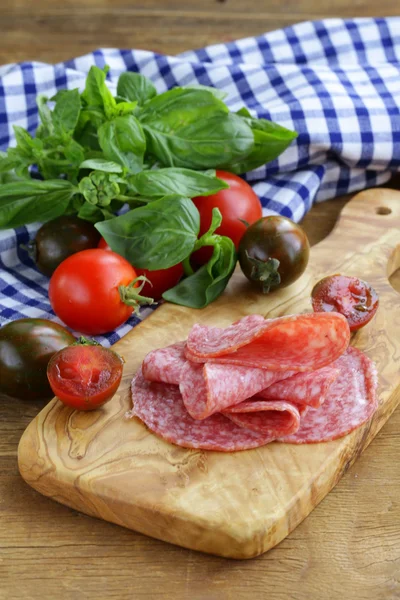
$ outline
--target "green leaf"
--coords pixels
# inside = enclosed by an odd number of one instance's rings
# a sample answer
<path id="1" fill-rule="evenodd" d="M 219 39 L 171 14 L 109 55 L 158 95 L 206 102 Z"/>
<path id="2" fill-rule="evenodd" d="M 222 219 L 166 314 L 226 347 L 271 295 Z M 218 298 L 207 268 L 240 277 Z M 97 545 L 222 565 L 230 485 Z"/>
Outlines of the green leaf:
<path id="1" fill-rule="evenodd" d="M 8 154 L 5 152 L 0 151 L 0 173 L 5 173 L 12 170 L 15 167 L 16 163 L 15 159 L 10 158 Z"/>
<path id="2" fill-rule="evenodd" d="M 95 226 L 113 250 L 120 254 L 137 267 L 153 270 L 168 268 L 182 261 L 191 254 L 199 232 L 200 224 L 200 218 L 198 210 L 189 198 L 174 196 L 168 196 L 135 209 L 104 223 L 99 223 Z"/>
<path id="3" fill-rule="evenodd" d="M 54 134 L 54 127 L 51 115 L 51 112 L 47 104 L 48 99 L 44 94 L 39 94 L 36 100 L 41 121 L 42 127 L 41 132 L 41 136 L 45 137 Z M 38 135 L 38 132 L 35 133 Z"/>
<path id="4" fill-rule="evenodd" d="M 130 114 L 132 114 L 136 107 L 138 103 L 136 101 L 132 102 L 126 102 L 122 101 L 124 102 L 119 102 L 116 106 L 114 110 L 114 116 L 122 116 Z"/>
<path id="5" fill-rule="evenodd" d="M 229 112 L 224 103 L 207 90 L 196 89 L 175 88 L 152 99 L 137 115 L 146 134 L 149 153 L 155 156 L 163 165 L 199 169 L 215 168 L 242 159 L 251 152 L 254 142 L 254 137 L 250 127 L 242 118 Z"/>
<path id="6" fill-rule="evenodd" d="M 241 174 L 255 169 L 262 166 L 278 157 L 292 142 L 296 138 L 298 134 L 270 121 L 263 119 L 255 119 L 248 116 L 250 114 L 246 109 L 242 109 L 239 112 L 243 119 L 252 129 L 254 137 L 254 145 L 250 154 L 243 160 L 226 165 L 225 168 L 234 173 Z"/>
<path id="7" fill-rule="evenodd" d="M 111 201 L 119 195 L 120 191 L 119 185 L 113 179 L 113 175 L 99 171 L 93 171 L 88 177 L 84 177 L 79 183 L 79 190 L 87 202 L 93 205 L 97 205 L 101 207 L 105 207 L 110 205 Z"/>
<path id="8" fill-rule="evenodd" d="M 138 73 L 126 72 L 121 74 L 118 80 L 117 91 L 117 95 L 131 101 L 136 101 L 140 104 L 143 104 L 157 95 L 157 90 L 149 79 Z"/>
<path id="9" fill-rule="evenodd" d="M 198 196 L 206 196 L 212 194 L 229 187 L 225 182 L 212 175 L 182 168 L 165 168 L 160 170 L 143 171 L 131 178 L 129 183 L 134 190 L 139 194 L 150 197 L 155 196 L 161 197 L 167 194 L 176 194 L 192 198 Z"/>
<path id="10" fill-rule="evenodd" d="M 92 66 L 89 71 L 86 81 L 85 91 L 82 94 L 82 98 L 89 108 L 97 107 L 101 108 L 108 119 L 112 119 L 115 115 L 115 109 L 117 105 L 116 101 L 107 86 L 105 82 L 109 67 L 101 69 L 96 66 Z"/>
<path id="11" fill-rule="evenodd" d="M 88 159 L 80 164 L 80 169 L 91 169 L 111 173 L 123 173 L 123 168 L 118 163 L 101 158 L 94 159 Z"/>
<path id="12" fill-rule="evenodd" d="M 27 130 L 19 126 L 14 125 L 13 127 L 16 140 L 17 144 L 17 150 L 20 155 L 24 157 L 29 159 L 33 158 L 34 141 L 32 137 Z"/>
<path id="13" fill-rule="evenodd" d="M 32 179 L 30 180 L 10 183 L 6 183 L 0 186 L 0 228 L 6 228 L 17 227 L 29 223 L 39 221 L 46 221 L 52 219 L 65 213 L 73 195 L 76 193 L 77 189 L 71 182 L 64 180 L 59 180 L 41 181 Z"/>
<path id="14" fill-rule="evenodd" d="M 67 160 L 68 160 L 75 166 L 80 165 L 84 159 L 85 155 L 84 150 L 80 144 L 71 138 L 68 142 L 63 148 L 63 152 Z"/>
<path id="15" fill-rule="evenodd" d="M 81 101 L 78 89 L 68 90 L 57 98 L 55 106 L 51 115 L 55 133 L 60 136 L 71 135 L 77 125 L 81 109 Z"/>
<path id="16" fill-rule="evenodd" d="M 209 262 L 194 273 L 163 294 L 163 298 L 167 301 L 193 308 L 203 308 L 219 297 L 226 287 L 235 268 L 236 262 L 236 253 L 234 244 L 231 239 L 223 236 L 215 236 L 219 239 L 216 245 L 212 256 Z"/>
<path id="17" fill-rule="evenodd" d="M 86 201 L 80 208 L 77 216 L 82 219 L 90 222 L 94 224 L 100 222 L 104 220 L 113 219 L 114 215 L 108 208 L 104 208 L 97 206 L 91 204 Z"/>
<path id="18" fill-rule="evenodd" d="M 201 84 L 192 84 L 194 85 L 185 86 L 185 89 L 204 90 L 208 91 L 214 95 L 217 99 L 224 100 L 227 96 L 228 94 L 222 90 L 210 86 L 206 86 Z"/>
<path id="19" fill-rule="evenodd" d="M 146 146 L 146 140 L 141 125 L 134 116 L 130 115 L 128 116 L 117 117 L 111 121 L 104 123 L 98 130 L 99 143 L 106 159 L 123 165 L 129 172 L 134 173 L 141 171 L 143 164 L 143 159 Z"/>

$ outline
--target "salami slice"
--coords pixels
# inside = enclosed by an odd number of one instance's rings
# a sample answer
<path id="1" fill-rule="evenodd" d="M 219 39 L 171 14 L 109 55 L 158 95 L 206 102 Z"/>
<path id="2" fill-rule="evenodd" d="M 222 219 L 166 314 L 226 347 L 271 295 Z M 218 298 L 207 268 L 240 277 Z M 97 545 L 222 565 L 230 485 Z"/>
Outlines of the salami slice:
<path id="1" fill-rule="evenodd" d="M 300 409 L 290 402 L 258 399 L 255 398 L 251 400 L 247 400 L 236 406 L 228 408 L 223 412 L 226 416 L 239 426 L 264 434 L 269 434 L 275 438 L 285 435 L 289 435 L 294 433 L 299 429 L 300 423 Z"/>
<path id="2" fill-rule="evenodd" d="M 312 371 L 329 364 L 341 355 L 348 346 L 350 338 L 349 326 L 345 318 L 338 313 L 325 313 L 321 312 L 281 317 L 261 322 L 259 316 L 253 315 L 235 323 L 224 330 L 198 325 L 193 326 L 187 341 L 186 356 L 189 360 L 196 362 L 213 362 L 276 370 Z"/>
<path id="3" fill-rule="evenodd" d="M 146 381 L 140 369 L 132 383 L 132 390 L 133 408 L 127 416 L 140 418 L 149 429 L 167 441 L 183 447 L 228 452 L 243 450 L 260 447 L 272 441 L 272 437 L 268 434 L 262 434 L 251 431 L 238 426 L 222 414 L 215 414 L 201 421 L 192 419 L 185 407 L 178 386 Z"/>
<path id="4" fill-rule="evenodd" d="M 258 392 L 258 396 L 267 399 L 273 399 L 286 400 L 296 404 L 305 405 L 317 408 L 323 403 L 330 387 L 340 374 L 339 369 L 334 368 L 330 367 L 324 367 L 313 372 L 298 373 L 287 379 L 276 382 L 271 385 L 264 390 Z"/>
<path id="5" fill-rule="evenodd" d="M 179 385 L 182 371 L 187 362 L 184 351 L 186 343 L 184 340 L 164 348 L 157 349 L 148 353 L 142 364 L 143 374 L 146 380 L 152 381 L 161 382 Z"/>
<path id="6" fill-rule="evenodd" d="M 299 430 L 295 433 L 281 438 L 279 441 L 289 443 L 299 444 L 324 442 L 337 439 L 351 432 L 369 419 L 377 408 L 376 390 L 377 384 L 377 376 L 376 369 L 372 361 L 358 349 L 351 347 L 331 366 L 339 369 L 340 373 L 335 382 L 331 385 L 322 408 L 309 408 L 307 414 L 303 416 Z"/>
<path id="7" fill-rule="evenodd" d="M 187 361 L 181 372 L 180 389 L 185 406 L 191 416 L 195 419 L 204 419 L 217 412 L 221 412 L 224 408 L 238 404 L 257 393 L 278 380 L 293 375 L 293 371 L 280 372 L 232 365 L 223 365 L 210 363 L 198 364 Z"/>

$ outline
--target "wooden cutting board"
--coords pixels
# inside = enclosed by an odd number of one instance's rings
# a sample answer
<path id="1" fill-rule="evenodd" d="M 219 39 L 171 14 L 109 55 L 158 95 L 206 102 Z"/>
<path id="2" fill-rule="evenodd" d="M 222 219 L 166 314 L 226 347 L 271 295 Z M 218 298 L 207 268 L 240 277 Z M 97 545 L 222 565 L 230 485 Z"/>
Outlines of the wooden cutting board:
<path id="1" fill-rule="evenodd" d="M 301 279 L 285 290 L 266 296 L 253 291 L 239 271 L 234 275 L 226 292 L 218 301 L 201 311 L 165 304 L 116 344 L 115 348 L 126 360 L 123 380 L 115 397 L 104 408 L 88 413 L 73 411 L 56 400 L 51 401 L 30 424 L 21 438 L 18 457 L 20 473 L 27 483 L 44 495 L 85 513 L 178 545 L 222 556 L 242 559 L 256 556 L 276 545 L 296 527 L 325 496 L 374 437 L 400 401 L 400 298 L 387 279 L 400 265 L 400 193 L 382 188 L 358 194 L 345 208 L 333 233 L 312 249 L 309 266 Z M 373 321 L 353 337 L 352 344 L 362 349 L 377 363 L 379 374 L 379 408 L 372 421 L 341 440 L 322 444 L 297 446 L 275 443 L 259 449 L 229 454 L 183 449 L 167 443 L 156 437 L 138 420 L 124 421 L 124 414 L 131 406 L 129 387 L 131 379 L 147 352 L 185 338 L 195 321 L 223 327 L 248 314 L 259 313 L 269 317 L 310 311 L 310 289 L 321 277 L 334 273 L 358 276 L 372 283 L 380 297 L 380 307 Z"/>

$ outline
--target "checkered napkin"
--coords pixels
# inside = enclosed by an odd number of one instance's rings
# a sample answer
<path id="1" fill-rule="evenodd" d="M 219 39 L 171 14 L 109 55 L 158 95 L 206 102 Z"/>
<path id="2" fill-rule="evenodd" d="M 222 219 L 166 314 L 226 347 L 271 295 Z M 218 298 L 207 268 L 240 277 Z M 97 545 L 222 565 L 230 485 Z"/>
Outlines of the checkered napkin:
<path id="1" fill-rule="evenodd" d="M 227 92 L 226 102 L 233 112 L 245 105 L 254 115 L 274 121 L 299 133 L 297 140 L 278 159 L 246 175 L 263 204 L 265 214 L 278 213 L 299 221 L 315 202 L 386 182 L 400 166 L 400 17 L 383 19 L 334 19 L 303 23 L 257 37 L 213 46 L 172 57 L 141 50 L 98 50 L 88 55 L 56 65 L 28 62 L 0 67 L 0 150 L 14 143 L 12 125 L 21 125 L 33 134 L 39 122 L 35 99 L 39 92 L 51 96 L 60 88 L 83 88 L 87 72 L 92 65 L 110 65 L 109 86 L 115 91 L 117 77 L 125 70 L 138 71 L 151 79 L 160 92 L 177 85 L 183 86 L 198 83 L 217 87 Z M 37 272 L 22 246 L 34 236 L 38 225 L 0 232 L 0 323 L 23 317 L 43 317 L 55 320 L 47 297 L 48 279 Z M 106 345 L 114 343 L 137 323 L 137 318 L 133 317 L 115 332 L 97 339 Z M 143 316 L 152 310 L 144 309 Z"/>

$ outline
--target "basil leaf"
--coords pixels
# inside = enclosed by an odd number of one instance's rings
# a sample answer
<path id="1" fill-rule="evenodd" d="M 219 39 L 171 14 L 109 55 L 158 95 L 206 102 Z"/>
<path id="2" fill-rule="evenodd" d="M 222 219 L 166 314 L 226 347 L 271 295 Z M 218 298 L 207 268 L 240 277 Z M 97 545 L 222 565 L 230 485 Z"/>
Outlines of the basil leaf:
<path id="1" fill-rule="evenodd" d="M 73 139 L 71 137 L 63 149 L 63 152 L 67 160 L 68 160 L 75 166 L 79 166 L 84 159 L 85 155 L 84 150 L 80 144 Z"/>
<path id="2" fill-rule="evenodd" d="M 132 101 L 136 101 L 140 104 L 143 104 L 157 95 L 157 90 L 149 79 L 139 73 L 129 72 L 125 72 L 120 75 L 117 86 L 117 95 Z"/>
<path id="3" fill-rule="evenodd" d="M 143 124 L 147 139 L 148 150 L 164 165 L 197 169 L 218 168 L 243 159 L 250 153 L 254 144 L 254 139 L 251 129 L 234 114 L 220 114 L 203 117 L 199 114 L 197 119 L 187 125 L 162 122 Z"/>
<path id="4" fill-rule="evenodd" d="M 210 92 L 211 93 L 217 98 L 221 100 L 225 100 L 223 99 L 226 98 L 228 94 L 222 90 L 210 86 L 206 86 L 201 84 L 192 84 L 194 85 L 185 86 L 185 89 L 205 90 Z"/>
<path id="5" fill-rule="evenodd" d="M 243 158 L 249 154 L 253 146 L 254 140 L 251 128 L 238 116 L 229 112 L 225 104 L 207 90 L 199 89 L 176 88 L 152 98 L 137 114 L 146 134 L 149 153 L 157 157 L 160 162 L 167 166 L 187 167 L 195 169 L 214 168 Z"/>
<path id="6" fill-rule="evenodd" d="M 161 197 L 167 194 L 177 194 L 191 198 L 202 195 L 205 196 L 212 194 L 229 187 L 228 184 L 214 176 L 182 168 L 166 168 L 162 169 L 149 171 L 142 171 L 130 179 L 130 186 L 139 194 L 150 197 L 157 196 Z"/>
<path id="7" fill-rule="evenodd" d="M 86 201 L 79 210 L 77 216 L 82 219 L 90 222 L 94 224 L 104 220 L 113 219 L 114 215 L 108 208 L 104 208 L 97 206 L 91 204 Z"/>
<path id="8" fill-rule="evenodd" d="M 170 302 L 192 308 L 203 308 L 219 297 L 226 287 L 235 268 L 236 262 L 236 253 L 234 244 L 231 239 L 224 236 L 219 236 L 218 244 L 214 248 L 213 254 L 209 262 L 193 274 L 179 282 L 175 287 L 167 291 L 163 294 L 163 298 Z"/>
<path id="9" fill-rule="evenodd" d="M 40 118 L 42 125 L 41 132 L 43 137 L 54 134 L 54 127 L 51 115 L 51 112 L 47 104 L 48 98 L 41 93 L 36 100 Z M 35 133 L 38 135 L 38 132 Z"/>
<path id="10" fill-rule="evenodd" d="M 200 218 L 198 210 L 189 198 L 177 196 L 169 196 L 152 202 L 145 206 L 134 209 L 109 221 L 96 224 L 98 230 L 112 249 L 123 256 L 136 267 L 154 270 L 168 268 L 182 261 L 191 254 L 199 232 L 200 224 Z"/>
<path id="11" fill-rule="evenodd" d="M 16 149 L 20 155 L 24 157 L 29 159 L 34 158 L 33 155 L 34 141 L 31 135 L 23 128 L 19 126 L 14 125 L 13 128 L 17 144 Z M 39 142 L 41 140 L 36 140 Z"/>
<path id="12" fill-rule="evenodd" d="M 132 173 L 136 173 L 142 170 L 144 153 L 146 148 L 146 140 L 141 125 L 134 116 L 131 115 L 127 116 L 117 117 L 111 121 L 105 123 L 98 129 L 98 137 L 100 146 L 103 151 L 105 158 L 111 161 L 119 163 L 125 167 Z"/>
<path id="13" fill-rule="evenodd" d="M 85 89 L 82 94 L 82 98 L 87 106 L 99 107 L 104 108 L 104 100 L 103 98 L 106 76 L 109 70 L 109 66 L 102 69 L 96 66 L 92 66 L 90 69 L 86 80 Z"/>
<path id="14" fill-rule="evenodd" d="M 252 150 L 248 156 L 243 160 L 225 166 L 225 168 L 234 173 L 241 174 L 255 169 L 262 166 L 278 157 L 292 142 L 297 137 L 297 133 L 265 119 L 256 119 L 249 117 L 250 113 L 245 109 L 241 109 L 238 113 L 252 129 L 254 137 L 254 145 Z"/>
<path id="15" fill-rule="evenodd" d="M 127 102 L 123 101 L 118 103 L 117 104 L 114 110 L 114 116 L 123 116 L 128 114 L 132 114 L 136 107 L 138 103 L 136 101 L 132 102 Z"/>
<path id="16" fill-rule="evenodd" d="M 9 183 L 6 183 L 0 186 L 0 228 L 6 228 L 17 227 L 29 223 L 39 221 L 46 221 L 61 215 L 66 211 L 72 197 L 76 193 L 77 189 L 71 182 L 64 180 L 59 180 L 43 181 L 31 179 L 32 180 Z"/>
<path id="17" fill-rule="evenodd" d="M 15 166 L 16 165 L 16 161 L 9 157 L 7 153 L 5 152 L 0 151 L 0 173 L 6 173 L 12 170 Z"/>
<path id="18" fill-rule="evenodd" d="M 101 158 L 94 159 L 88 159 L 80 164 L 80 169 L 91 169 L 111 173 L 122 173 L 123 169 L 120 164 Z"/>
<path id="19" fill-rule="evenodd" d="M 51 116 L 54 127 L 55 134 L 60 136 L 71 135 L 77 125 L 81 109 L 81 101 L 78 89 L 66 90 L 64 94 L 60 95 L 57 99 L 54 109 Z"/>
<path id="20" fill-rule="evenodd" d="M 109 206 L 112 200 L 119 195 L 120 191 L 119 185 L 113 180 L 113 176 L 100 171 L 93 171 L 88 177 L 84 177 L 79 183 L 79 190 L 87 202 L 93 205 L 98 205 L 101 207 Z"/>

